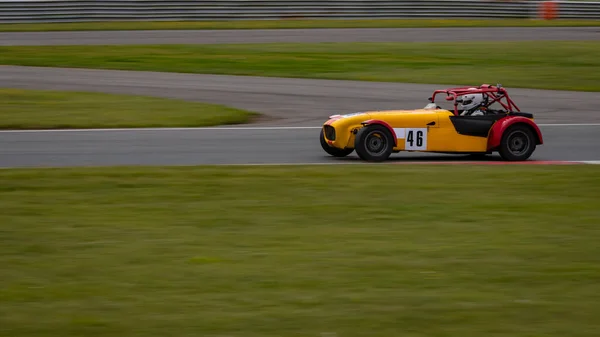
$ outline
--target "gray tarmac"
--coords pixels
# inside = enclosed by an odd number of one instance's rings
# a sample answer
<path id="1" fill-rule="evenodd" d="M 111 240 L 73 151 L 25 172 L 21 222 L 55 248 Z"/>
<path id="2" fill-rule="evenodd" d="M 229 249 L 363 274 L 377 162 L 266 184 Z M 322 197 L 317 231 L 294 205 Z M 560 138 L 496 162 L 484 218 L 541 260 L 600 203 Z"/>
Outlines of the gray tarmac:
<path id="1" fill-rule="evenodd" d="M 254 128 L 239 127 L 189 130 L 157 130 L 14 132 L 0 132 L 0 167 L 26 167 L 130 165 L 164 165 L 358 162 L 355 156 L 340 160 L 326 156 L 318 143 L 318 126 L 331 114 L 370 110 L 424 107 L 432 90 L 454 86 L 446 84 L 413 84 L 254 77 L 57 68 L 0 66 L 0 86 L 13 88 L 67 90 L 146 95 L 223 104 L 262 113 L 264 117 L 256 123 Z M 523 28 L 429 29 L 329 29 L 210 31 L 53 32 L 39 33 L 0 33 L 0 45 L 115 44 L 217 43 L 394 41 L 565 40 L 597 40 L 600 36 L 600 28 Z M 546 143 L 536 151 L 532 160 L 600 160 L 600 127 L 596 125 L 565 126 L 560 124 L 600 124 L 600 93 L 537 90 L 510 88 L 511 95 L 522 111 L 533 112 L 542 127 Z M 455 160 L 461 156 L 409 153 L 403 153 L 392 156 L 396 159 Z M 309 128 L 281 129 L 289 126 Z"/>
<path id="2" fill-rule="evenodd" d="M 253 30 L 153 30 L 107 31 L 19 32 L 0 33 L 0 46 L 31 45 L 97 45 L 150 44 L 213 44 L 236 43 L 306 43 L 329 42 L 439 42 L 462 41 L 516 41 L 539 40 L 600 40 L 600 27 L 508 27 L 466 28 L 363 28 L 323 29 L 275 29 Z"/>
<path id="3" fill-rule="evenodd" d="M 7 87 L 137 94 L 219 103 L 264 113 L 268 116 L 251 127 L 239 126 L 224 128 L 189 130 L 159 130 L 16 132 L 0 133 L 0 167 L 106 166 L 121 165 L 168 165 L 278 163 L 314 163 L 357 162 L 355 155 L 341 161 L 328 157 L 319 146 L 317 127 L 331 114 L 373 109 L 415 108 L 424 106 L 431 91 L 448 85 L 427 85 L 296 79 L 119 71 L 1 66 L 0 71 L 0 86 Z M 558 125 L 542 127 L 547 144 L 541 146 L 531 159 L 536 160 L 600 160 L 600 115 L 596 108 L 600 97 L 599 93 L 568 92 L 522 89 L 511 89 L 512 96 L 523 111 L 535 112 L 537 123 Z M 456 160 L 458 156 L 407 153 L 392 156 L 400 159 L 404 158 Z M 596 123 L 597 125 L 563 126 L 574 123 Z"/>
<path id="4" fill-rule="evenodd" d="M 328 156 L 321 148 L 318 140 L 319 128 L 258 129 L 254 128 L 209 128 L 180 130 L 135 130 L 13 132 L 0 132 L 0 167 L 8 168 L 86 166 L 155 165 L 248 164 L 273 164 L 362 163 L 354 153 L 341 159 Z M 576 126 L 542 125 L 541 130 L 545 138 L 545 144 L 538 147 L 531 161 L 587 161 L 600 160 L 599 140 L 600 125 Z M 391 156 L 389 163 L 400 163 L 408 161 L 439 161 L 474 160 L 466 156 L 423 153 L 399 153 Z M 485 161 L 497 161 L 501 158 L 495 153 Z"/>
<path id="5" fill-rule="evenodd" d="M 216 103 L 259 112 L 266 116 L 257 125 L 298 126 L 317 126 L 332 114 L 371 110 L 421 108 L 428 103 L 427 99 L 434 90 L 454 86 L 446 84 L 414 84 L 279 78 L 168 73 L 153 72 L 6 66 L 0 66 L 0 86 L 17 88 L 90 91 L 95 92 L 134 94 Z M 600 93 L 538 90 L 509 88 L 509 93 L 521 110 L 534 113 L 539 123 L 600 123 Z"/>

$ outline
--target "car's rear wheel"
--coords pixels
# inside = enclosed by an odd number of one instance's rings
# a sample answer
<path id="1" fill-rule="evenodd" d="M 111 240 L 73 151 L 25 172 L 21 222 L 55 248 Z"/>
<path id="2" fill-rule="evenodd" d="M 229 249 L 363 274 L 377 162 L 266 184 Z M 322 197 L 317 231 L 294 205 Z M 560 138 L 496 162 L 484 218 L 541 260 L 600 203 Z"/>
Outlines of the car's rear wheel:
<path id="1" fill-rule="evenodd" d="M 358 156 L 362 159 L 366 161 L 378 162 L 387 160 L 393 151 L 394 146 L 393 137 L 387 128 L 381 125 L 375 125 L 371 125 L 361 128 L 356 135 L 355 140 L 355 148 Z"/>
<path id="2" fill-rule="evenodd" d="M 536 140 L 530 128 L 524 125 L 515 125 L 508 128 L 504 133 L 502 137 L 499 149 L 499 153 L 502 159 L 509 161 L 523 161 L 528 159 L 534 151 L 536 147 Z"/>
<path id="3" fill-rule="evenodd" d="M 334 147 L 330 146 L 325 140 L 323 130 L 321 130 L 320 135 L 320 143 L 324 151 L 330 155 L 336 157 L 344 157 L 350 154 L 355 150 L 353 149 L 341 149 Z"/>

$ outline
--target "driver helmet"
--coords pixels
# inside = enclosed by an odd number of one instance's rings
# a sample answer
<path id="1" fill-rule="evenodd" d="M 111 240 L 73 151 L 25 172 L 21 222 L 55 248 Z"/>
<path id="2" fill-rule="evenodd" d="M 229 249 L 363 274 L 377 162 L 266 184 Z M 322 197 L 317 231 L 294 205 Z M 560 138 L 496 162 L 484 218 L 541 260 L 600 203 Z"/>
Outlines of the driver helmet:
<path id="1" fill-rule="evenodd" d="M 480 93 L 477 93 L 473 94 L 468 94 L 461 96 L 462 101 L 459 105 L 458 108 L 461 110 L 470 110 L 481 106 L 484 102 L 484 95 Z M 472 88 L 475 89 L 477 88 Z"/>

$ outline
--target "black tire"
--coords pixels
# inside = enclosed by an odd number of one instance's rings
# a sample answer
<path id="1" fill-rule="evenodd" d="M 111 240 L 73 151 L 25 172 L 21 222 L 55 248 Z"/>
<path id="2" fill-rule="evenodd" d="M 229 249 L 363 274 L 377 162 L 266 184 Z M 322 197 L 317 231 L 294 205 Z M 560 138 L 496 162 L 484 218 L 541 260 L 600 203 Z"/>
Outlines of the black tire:
<path id="1" fill-rule="evenodd" d="M 336 157 L 344 157 L 350 154 L 355 150 L 353 149 L 341 149 L 330 146 L 325 140 L 323 132 L 323 130 L 321 130 L 320 135 L 320 143 L 324 151 L 330 155 Z"/>
<path id="2" fill-rule="evenodd" d="M 365 161 L 375 162 L 379 162 L 387 160 L 393 151 L 394 145 L 393 137 L 387 128 L 381 125 L 374 124 L 361 128 L 356 135 L 355 140 L 355 148 L 358 156 Z"/>
<path id="3" fill-rule="evenodd" d="M 512 126 L 507 129 L 502 136 L 501 142 L 498 151 L 502 159 L 508 161 L 524 161 L 528 159 L 536 149 L 536 138 L 529 127 L 521 124 Z"/>

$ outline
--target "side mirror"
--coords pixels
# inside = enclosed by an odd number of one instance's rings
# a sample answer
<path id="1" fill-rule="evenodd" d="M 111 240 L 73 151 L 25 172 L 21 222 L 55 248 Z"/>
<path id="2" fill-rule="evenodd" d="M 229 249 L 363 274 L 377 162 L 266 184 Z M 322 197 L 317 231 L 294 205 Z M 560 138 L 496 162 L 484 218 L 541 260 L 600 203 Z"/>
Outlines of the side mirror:
<path id="1" fill-rule="evenodd" d="M 446 99 L 448 101 L 452 101 L 453 100 L 453 96 L 447 96 Z"/>

